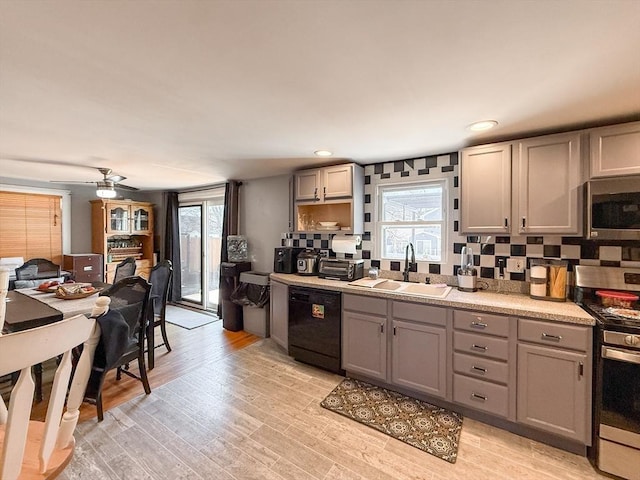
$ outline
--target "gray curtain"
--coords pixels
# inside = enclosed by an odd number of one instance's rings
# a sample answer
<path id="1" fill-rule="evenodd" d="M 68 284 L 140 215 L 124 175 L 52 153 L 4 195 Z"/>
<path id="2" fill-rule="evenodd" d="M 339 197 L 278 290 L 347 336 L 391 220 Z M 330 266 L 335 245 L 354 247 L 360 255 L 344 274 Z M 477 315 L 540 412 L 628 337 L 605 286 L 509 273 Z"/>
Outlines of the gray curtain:
<path id="1" fill-rule="evenodd" d="M 173 302 L 177 302 L 181 300 L 181 274 L 180 251 L 180 240 L 178 210 L 178 192 L 165 192 L 166 217 L 165 240 L 165 247 L 164 251 L 166 259 L 171 261 L 173 266 L 173 274 L 168 296 L 168 301 Z"/>
<path id="2" fill-rule="evenodd" d="M 228 262 L 227 247 L 227 236 L 238 234 L 238 207 L 239 209 L 238 194 L 241 182 L 230 180 L 225 184 L 225 197 L 222 234 L 221 251 L 220 263 Z M 219 293 L 217 316 L 222 318 L 222 299 Z M 222 286 L 223 280 L 220 276 L 220 283 Z"/>

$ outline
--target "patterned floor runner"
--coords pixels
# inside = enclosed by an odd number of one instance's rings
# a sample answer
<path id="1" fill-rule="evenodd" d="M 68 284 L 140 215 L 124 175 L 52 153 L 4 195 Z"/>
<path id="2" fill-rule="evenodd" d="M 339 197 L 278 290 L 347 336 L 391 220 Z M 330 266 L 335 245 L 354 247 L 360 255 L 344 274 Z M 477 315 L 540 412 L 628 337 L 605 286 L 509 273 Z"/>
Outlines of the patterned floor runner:
<path id="1" fill-rule="evenodd" d="M 406 443 L 451 463 L 456 463 L 459 439 L 462 427 L 462 419 L 461 415 L 416 399 L 360 381 L 347 378 L 342 382 L 321 402 L 321 406 L 376 429 Z"/>

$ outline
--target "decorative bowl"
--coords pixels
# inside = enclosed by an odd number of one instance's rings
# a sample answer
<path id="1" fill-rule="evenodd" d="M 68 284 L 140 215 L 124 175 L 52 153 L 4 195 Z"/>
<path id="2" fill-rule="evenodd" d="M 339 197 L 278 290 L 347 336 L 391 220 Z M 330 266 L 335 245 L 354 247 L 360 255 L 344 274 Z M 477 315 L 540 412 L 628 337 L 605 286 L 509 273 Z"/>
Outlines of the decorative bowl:
<path id="1" fill-rule="evenodd" d="M 319 221 L 321 222 L 318 222 L 320 226 L 325 227 L 334 227 L 338 225 L 338 222 L 323 221 Z"/>

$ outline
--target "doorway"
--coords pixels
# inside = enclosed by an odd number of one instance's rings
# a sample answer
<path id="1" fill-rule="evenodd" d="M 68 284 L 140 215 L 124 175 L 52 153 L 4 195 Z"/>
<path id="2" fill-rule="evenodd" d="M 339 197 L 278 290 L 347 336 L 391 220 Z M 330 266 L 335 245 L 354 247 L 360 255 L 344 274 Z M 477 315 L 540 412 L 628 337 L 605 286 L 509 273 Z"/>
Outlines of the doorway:
<path id="1" fill-rule="evenodd" d="M 184 202 L 181 201 L 178 210 L 180 237 L 180 246 L 182 302 L 190 306 L 216 312 L 218 300 L 223 217 L 224 211 L 224 195 L 217 195 L 205 200 Z"/>

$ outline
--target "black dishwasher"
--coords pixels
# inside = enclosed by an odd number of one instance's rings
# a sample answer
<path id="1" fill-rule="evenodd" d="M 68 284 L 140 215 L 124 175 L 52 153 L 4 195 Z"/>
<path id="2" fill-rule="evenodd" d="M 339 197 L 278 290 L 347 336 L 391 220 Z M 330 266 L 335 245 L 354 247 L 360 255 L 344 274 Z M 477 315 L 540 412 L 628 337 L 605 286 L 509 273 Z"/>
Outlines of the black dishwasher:
<path id="1" fill-rule="evenodd" d="M 345 374 L 341 367 L 341 294 L 337 292 L 297 287 L 289 287 L 289 296 L 288 345 L 290 355 L 299 361 L 313 365 L 335 373 Z"/>

